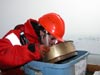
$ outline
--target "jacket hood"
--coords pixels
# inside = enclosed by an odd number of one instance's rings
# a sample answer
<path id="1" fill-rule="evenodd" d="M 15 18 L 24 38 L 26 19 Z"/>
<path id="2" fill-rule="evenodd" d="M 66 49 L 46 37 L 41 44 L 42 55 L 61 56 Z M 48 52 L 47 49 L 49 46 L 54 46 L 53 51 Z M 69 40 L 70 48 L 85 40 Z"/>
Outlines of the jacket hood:
<path id="1" fill-rule="evenodd" d="M 32 26 L 31 22 L 37 22 L 37 21 L 32 19 L 28 19 L 24 24 L 25 28 L 24 32 L 27 38 L 27 35 L 29 38 L 29 36 L 33 38 L 36 38 L 37 40 L 38 37 L 36 33 L 34 28 Z"/>

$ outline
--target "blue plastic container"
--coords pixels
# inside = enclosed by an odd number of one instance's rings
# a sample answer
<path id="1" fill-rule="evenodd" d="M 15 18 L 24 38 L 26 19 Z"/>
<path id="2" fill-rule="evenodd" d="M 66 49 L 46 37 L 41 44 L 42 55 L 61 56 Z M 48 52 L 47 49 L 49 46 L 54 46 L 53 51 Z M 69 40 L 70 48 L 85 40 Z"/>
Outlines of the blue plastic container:
<path id="1" fill-rule="evenodd" d="M 86 59 L 86 58 L 89 53 L 86 51 L 77 51 L 78 55 L 75 56 L 65 60 L 59 63 L 54 64 L 52 63 L 48 63 L 37 61 L 33 61 L 29 63 L 24 66 L 24 70 L 26 75 L 75 75 L 75 64 L 84 59 Z M 39 71 L 40 74 L 36 74 L 36 71 L 38 73 Z"/>

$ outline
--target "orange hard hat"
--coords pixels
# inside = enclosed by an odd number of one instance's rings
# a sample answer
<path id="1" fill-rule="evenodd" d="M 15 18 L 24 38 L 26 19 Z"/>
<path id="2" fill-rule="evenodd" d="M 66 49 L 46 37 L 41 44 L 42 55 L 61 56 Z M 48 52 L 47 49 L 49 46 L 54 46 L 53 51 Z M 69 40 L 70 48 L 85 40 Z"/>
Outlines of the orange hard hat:
<path id="1" fill-rule="evenodd" d="M 58 14 L 54 13 L 50 13 L 46 14 L 40 17 L 39 20 L 40 25 L 41 25 L 52 35 L 57 39 L 58 39 L 58 40 L 63 42 L 63 39 L 62 38 L 65 32 L 65 25 L 63 20 Z"/>

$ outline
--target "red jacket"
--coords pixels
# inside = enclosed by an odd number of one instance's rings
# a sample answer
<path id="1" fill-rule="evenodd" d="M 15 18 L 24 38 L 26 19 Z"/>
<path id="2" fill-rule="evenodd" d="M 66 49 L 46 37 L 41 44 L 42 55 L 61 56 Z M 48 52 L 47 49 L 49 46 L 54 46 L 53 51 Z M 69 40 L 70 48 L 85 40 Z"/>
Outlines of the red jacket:
<path id="1" fill-rule="evenodd" d="M 40 59 L 41 55 L 40 57 L 38 46 L 37 48 L 37 45 L 35 45 L 35 52 L 31 52 L 28 48 L 28 46 L 30 43 L 39 44 L 38 37 L 30 22 L 31 21 L 36 21 L 34 20 L 30 19 L 20 28 L 15 30 L 11 30 L 1 39 L 0 40 L 0 69 L 7 69 L 23 65 L 33 60 L 37 60 Z M 26 37 L 29 41 L 29 44 L 23 45 L 21 45 L 19 38 L 20 38 L 20 34 L 22 30 L 22 28 L 24 32 Z"/>

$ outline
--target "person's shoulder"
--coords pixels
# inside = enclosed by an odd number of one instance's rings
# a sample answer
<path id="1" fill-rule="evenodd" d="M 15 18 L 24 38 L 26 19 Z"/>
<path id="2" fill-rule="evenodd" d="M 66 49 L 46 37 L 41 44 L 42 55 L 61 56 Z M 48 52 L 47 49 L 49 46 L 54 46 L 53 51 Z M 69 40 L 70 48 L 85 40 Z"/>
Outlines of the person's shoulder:
<path id="1" fill-rule="evenodd" d="M 12 33 L 16 35 L 17 33 L 17 35 L 21 33 L 19 32 L 21 31 L 17 30 L 11 29 L 13 30 L 9 30 L 8 33 L 7 32 L 5 36 L 12 34 Z"/>

